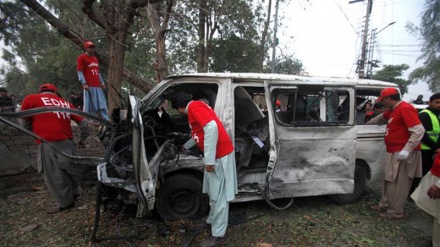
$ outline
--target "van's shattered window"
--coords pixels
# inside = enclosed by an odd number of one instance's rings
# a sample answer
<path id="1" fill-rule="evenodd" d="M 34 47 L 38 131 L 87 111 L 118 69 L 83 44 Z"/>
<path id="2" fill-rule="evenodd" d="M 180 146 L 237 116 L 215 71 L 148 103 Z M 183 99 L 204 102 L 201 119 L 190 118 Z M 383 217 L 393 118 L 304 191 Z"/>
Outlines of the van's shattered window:
<path id="1" fill-rule="evenodd" d="M 356 106 L 356 112 L 355 120 L 357 125 L 366 124 L 370 120 L 385 111 L 385 107 L 382 103 L 377 101 L 378 96 L 379 97 L 381 90 L 380 88 L 357 88 L 356 91 L 356 98 L 355 102 Z"/>
<path id="2" fill-rule="evenodd" d="M 276 89 L 272 91 L 273 108 L 276 114 L 276 118 L 278 122 L 284 125 L 303 126 L 337 125 L 346 124 L 348 123 L 350 114 L 350 101 L 349 92 L 344 89 L 333 88 L 311 85 L 299 86 L 295 89 Z"/>

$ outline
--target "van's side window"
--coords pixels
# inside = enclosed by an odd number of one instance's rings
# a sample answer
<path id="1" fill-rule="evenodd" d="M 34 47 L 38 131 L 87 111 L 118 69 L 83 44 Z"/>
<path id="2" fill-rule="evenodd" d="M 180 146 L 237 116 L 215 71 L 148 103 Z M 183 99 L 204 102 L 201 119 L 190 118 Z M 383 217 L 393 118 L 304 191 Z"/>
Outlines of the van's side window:
<path id="1" fill-rule="evenodd" d="M 355 105 L 356 103 L 355 114 L 355 121 L 357 125 L 361 125 L 366 123 L 371 119 L 385 111 L 385 107 L 381 102 L 377 102 L 377 98 L 378 98 L 380 94 L 381 88 L 358 88 L 356 90 Z"/>
<path id="2" fill-rule="evenodd" d="M 350 111 L 350 100 L 349 93 L 346 89 L 331 88 L 314 85 L 306 85 L 304 86 L 299 86 L 294 89 L 277 88 L 272 90 L 271 95 L 272 103 L 276 116 L 276 120 L 283 125 L 300 126 L 344 125 L 349 122 Z"/>

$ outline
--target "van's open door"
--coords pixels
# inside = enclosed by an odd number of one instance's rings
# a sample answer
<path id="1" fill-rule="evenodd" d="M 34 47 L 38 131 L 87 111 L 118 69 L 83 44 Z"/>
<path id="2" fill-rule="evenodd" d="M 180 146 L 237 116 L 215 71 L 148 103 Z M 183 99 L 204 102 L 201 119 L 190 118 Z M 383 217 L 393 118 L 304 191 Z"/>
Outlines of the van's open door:
<path id="1" fill-rule="evenodd" d="M 271 141 L 277 154 L 273 168 L 268 180 L 270 198 L 295 197 L 334 194 L 348 194 L 353 192 L 356 154 L 356 132 L 354 126 L 354 89 L 349 87 L 325 87 L 316 85 L 297 86 L 293 83 L 265 82 L 266 98 L 268 105 L 274 105 L 276 100 L 280 100 L 282 105 L 281 111 L 277 112 L 276 107 L 270 107 L 269 120 L 275 132 Z"/>
<path id="2" fill-rule="evenodd" d="M 145 213 L 144 209 L 152 210 L 154 207 L 156 187 L 156 179 L 153 175 L 153 171 L 149 165 L 146 155 L 144 139 L 144 128 L 141 115 L 138 108 L 139 106 L 139 101 L 134 96 L 130 96 L 131 112 L 133 113 L 132 120 L 133 124 L 132 135 L 132 148 L 134 171 L 135 184 L 138 195 L 138 205 L 137 216 L 140 217 Z"/>

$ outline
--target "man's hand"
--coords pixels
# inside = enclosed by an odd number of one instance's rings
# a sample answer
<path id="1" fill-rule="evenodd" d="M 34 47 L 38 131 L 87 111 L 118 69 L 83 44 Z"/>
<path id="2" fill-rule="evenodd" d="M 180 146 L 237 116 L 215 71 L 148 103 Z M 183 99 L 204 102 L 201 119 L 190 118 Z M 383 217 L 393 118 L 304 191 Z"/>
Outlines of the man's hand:
<path id="1" fill-rule="evenodd" d="M 85 90 L 89 90 L 89 86 L 86 84 L 82 84 L 83 89 Z"/>
<path id="2" fill-rule="evenodd" d="M 215 166 L 213 165 L 205 165 L 205 169 L 207 172 L 211 172 L 215 171 Z"/>
<path id="3" fill-rule="evenodd" d="M 430 198 L 432 199 L 436 199 L 440 198 L 440 188 L 439 188 L 434 184 L 429 188 L 427 193 Z"/>
<path id="4" fill-rule="evenodd" d="M 398 154 L 397 156 L 397 160 L 406 160 L 408 158 L 409 154 L 409 152 L 405 150 L 401 150 Z"/>
<path id="5" fill-rule="evenodd" d="M 101 84 L 101 87 L 104 91 L 106 89 L 106 85 L 105 84 Z"/>

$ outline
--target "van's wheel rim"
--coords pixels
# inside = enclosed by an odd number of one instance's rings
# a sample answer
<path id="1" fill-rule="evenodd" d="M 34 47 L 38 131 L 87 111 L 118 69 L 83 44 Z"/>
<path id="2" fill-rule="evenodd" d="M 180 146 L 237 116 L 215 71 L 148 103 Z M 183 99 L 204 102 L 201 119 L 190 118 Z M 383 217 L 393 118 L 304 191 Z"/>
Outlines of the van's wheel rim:
<path id="1" fill-rule="evenodd" d="M 170 214 L 177 218 L 183 218 L 190 217 L 196 214 L 200 206 L 200 200 L 191 189 L 183 188 L 174 190 L 169 196 L 169 203 L 167 203 L 168 210 Z"/>

